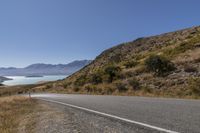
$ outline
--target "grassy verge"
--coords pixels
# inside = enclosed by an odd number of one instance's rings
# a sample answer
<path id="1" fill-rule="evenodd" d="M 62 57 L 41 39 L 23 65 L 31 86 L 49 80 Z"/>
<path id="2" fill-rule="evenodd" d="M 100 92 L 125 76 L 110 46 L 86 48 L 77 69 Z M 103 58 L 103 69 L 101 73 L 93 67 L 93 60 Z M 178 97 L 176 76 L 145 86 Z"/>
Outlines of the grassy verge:
<path id="1" fill-rule="evenodd" d="M 9 86 L 0 86 L 0 97 L 3 96 L 8 96 L 20 94 L 28 93 L 28 92 L 32 90 L 30 89 L 37 86 L 40 84 L 32 84 L 28 85 L 23 85 Z M 42 85 L 41 83 L 40 85 Z"/>
<path id="2" fill-rule="evenodd" d="M 24 117 L 26 115 L 27 115 L 32 112 L 36 104 L 36 101 L 34 100 L 23 97 L 12 96 L 10 97 L 4 97 L 0 98 L 0 132 L 3 133 L 14 133 L 18 132 L 19 125 Z"/>

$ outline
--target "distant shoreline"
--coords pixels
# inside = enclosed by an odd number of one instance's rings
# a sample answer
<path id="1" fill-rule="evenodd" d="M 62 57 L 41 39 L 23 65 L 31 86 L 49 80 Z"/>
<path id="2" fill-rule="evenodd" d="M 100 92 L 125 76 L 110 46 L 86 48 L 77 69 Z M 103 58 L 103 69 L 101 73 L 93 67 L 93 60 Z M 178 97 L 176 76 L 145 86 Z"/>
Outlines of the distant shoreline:
<path id="1" fill-rule="evenodd" d="M 46 76 L 38 75 L 28 75 L 28 77 L 26 76 L 9 76 L 6 78 L 12 78 L 12 80 L 10 81 L 4 81 L 2 83 L 1 81 L 2 85 L 8 86 L 23 85 L 43 83 L 51 81 L 55 81 L 64 79 L 65 78 L 69 76 L 67 75 L 47 75 L 49 76 L 45 75 Z"/>
<path id="2" fill-rule="evenodd" d="M 29 78 L 34 78 L 41 77 L 45 77 L 42 75 L 29 75 L 24 77 Z"/>
<path id="3" fill-rule="evenodd" d="M 8 80 L 14 80 L 12 78 L 8 78 L 4 76 L 0 76 L 0 83 Z"/>

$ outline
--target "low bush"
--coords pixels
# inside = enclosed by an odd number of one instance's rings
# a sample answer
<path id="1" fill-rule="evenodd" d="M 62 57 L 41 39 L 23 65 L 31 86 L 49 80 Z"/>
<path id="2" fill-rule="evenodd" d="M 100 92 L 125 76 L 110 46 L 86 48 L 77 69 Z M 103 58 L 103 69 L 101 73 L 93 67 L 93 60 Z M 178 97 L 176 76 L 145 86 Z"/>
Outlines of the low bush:
<path id="1" fill-rule="evenodd" d="M 80 88 L 76 86 L 75 87 L 74 86 L 72 90 L 75 92 L 81 91 L 80 90 Z"/>
<path id="2" fill-rule="evenodd" d="M 96 74 L 92 74 L 90 80 L 91 83 L 96 84 L 102 83 L 103 79 L 102 78 L 102 74 L 98 73 L 94 73 Z"/>
<path id="3" fill-rule="evenodd" d="M 93 92 L 94 86 L 91 85 L 87 85 L 84 87 L 87 92 Z"/>
<path id="4" fill-rule="evenodd" d="M 64 82 L 62 86 L 65 88 L 67 88 L 73 83 L 71 82 Z"/>
<path id="5" fill-rule="evenodd" d="M 108 76 L 108 82 L 113 82 L 113 80 L 114 80 L 119 76 L 121 71 L 120 67 L 113 65 L 109 65 L 111 66 L 107 66 L 104 70 L 105 74 L 109 75 Z"/>
<path id="6" fill-rule="evenodd" d="M 45 89 L 49 89 L 53 87 L 52 86 L 51 84 L 47 84 L 45 87 Z"/>
<path id="7" fill-rule="evenodd" d="M 87 81 L 86 75 L 81 75 L 83 76 L 78 77 L 74 83 L 74 85 L 79 86 L 80 86 L 84 85 Z"/>
<path id="8" fill-rule="evenodd" d="M 138 62 L 131 60 L 133 61 L 128 61 L 124 63 L 124 65 L 126 68 L 130 68 L 135 67 L 138 63 Z"/>
<path id="9" fill-rule="evenodd" d="M 106 87 L 105 91 L 104 89 L 105 93 L 106 94 L 111 95 L 115 90 L 115 88 L 113 87 L 107 86 L 109 87 Z"/>
<path id="10" fill-rule="evenodd" d="M 152 93 L 152 89 L 147 86 L 143 86 L 142 89 L 144 93 Z"/>
<path id="11" fill-rule="evenodd" d="M 191 94 L 196 95 L 200 96 L 200 78 L 193 78 L 189 79 L 189 90 L 193 93 Z"/>
<path id="12" fill-rule="evenodd" d="M 118 91 L 121 92 L 127 91 L 128 89 L 125 83 L 120 82 L 122 81 L 119 81 L 115 82 L 115 85 Z"/>
<path id="13" fill-rule="evenodd" d="M 99 87 L 98 89 L 96 85 L 88 84 L 84 86 L 85 90 L 89 93 L 98 93 L 99 89 Z"/>
<path id="14" fill-rule="evenodd" d="M 148 70 L 153 72 L 158 76 L 164 76 L 168 74 L 170 72 L 174 70 L 175 70 L 175 68 L 174 64 L 167 59 L 161 56 L 155 55 L 153 55 L 151 56 L 145 60 L 145 64 Z"/>
<path id="15" fill-rule="evenodd" d="M 139 90 L 140 88 L 140 83 L 136 80 L 138 79 L 133 78 L 132 79 L 128 79 L 130 80 L 128 81 L 130 86 L 131 86 L 133 90 Z"/>

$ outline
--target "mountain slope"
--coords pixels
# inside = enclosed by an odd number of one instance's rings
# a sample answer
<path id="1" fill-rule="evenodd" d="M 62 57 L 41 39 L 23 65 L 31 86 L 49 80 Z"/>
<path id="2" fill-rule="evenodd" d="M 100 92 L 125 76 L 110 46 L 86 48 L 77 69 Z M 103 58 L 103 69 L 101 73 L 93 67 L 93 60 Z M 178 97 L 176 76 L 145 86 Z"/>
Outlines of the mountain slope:
<path id="1" fill-rule="evenodd" d="M 0 75 L 4 75 L 6 76 L 11 75 L 11 76 L 15 75 L 16 76 L 20 75 L 24 76 L 31 75 L 53 75 L 64 74 L 68 75 L 74 73 L 76 71 L 77 71 L 83 67 L 91 62 L 90 60 L 81 60 L 79 61 L 75 61 L 68 64 L 57 64 L 59 65 L 45 64 L 41 63 L 35 64 L 30 65 L 24 68 L 0 68 Z"/>
<path id="2" fill-rule="evenodd" d="M 166 96 L 183 97 L 196 97 L 200 96 L 200 89 L 199 85 L 200 79 L 200 27 L 194 27 L 174 32 L 167 33 L 156 36 L 141 38 L 135 40 L 131 42 L 125 43 L 106 50 L 88 65 L 79 71 L 62 81 L 56 82 L 53 85 L 53 90 L 67 92 L 89 93 L 102 94 L 113 94 L 148 95 Z"/>

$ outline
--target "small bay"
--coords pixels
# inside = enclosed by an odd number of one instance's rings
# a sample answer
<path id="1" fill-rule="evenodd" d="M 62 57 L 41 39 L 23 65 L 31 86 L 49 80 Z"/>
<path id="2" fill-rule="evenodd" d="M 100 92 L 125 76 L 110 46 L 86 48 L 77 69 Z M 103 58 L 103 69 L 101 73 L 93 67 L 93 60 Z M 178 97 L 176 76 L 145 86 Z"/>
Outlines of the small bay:
<path id="1" fill-rule="evenodd" d="M 46 76 L 34 77 L 18 76 L 6 76 L 4 77 L 9 78 L 13 80 L 8 80 L 3 82 L 3 84 L 8 86 L 17 85 L 22 85 L 31 84 L 35 84 L 39 82 L 52 81 L 60 80 L 65 78 L 68 76 L 66 75 L 50 75 Z"/>

